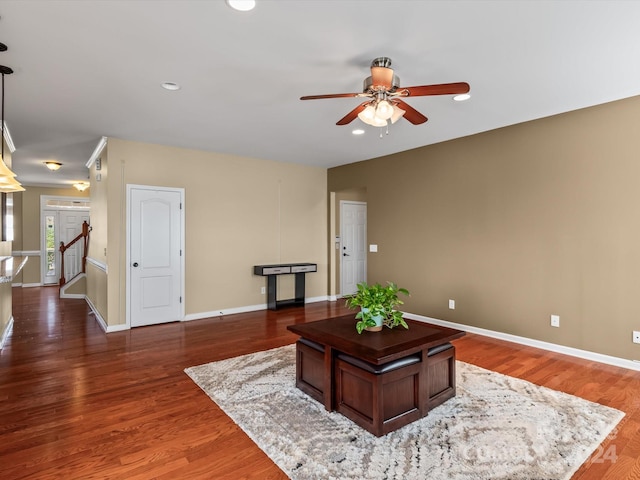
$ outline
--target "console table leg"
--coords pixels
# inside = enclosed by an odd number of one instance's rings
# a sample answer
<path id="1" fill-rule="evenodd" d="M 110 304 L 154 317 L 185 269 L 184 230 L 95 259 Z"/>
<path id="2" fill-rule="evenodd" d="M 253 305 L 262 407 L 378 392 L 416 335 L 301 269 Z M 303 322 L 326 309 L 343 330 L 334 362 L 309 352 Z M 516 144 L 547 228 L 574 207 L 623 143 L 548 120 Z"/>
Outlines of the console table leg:
<path id="1" fill-rule="evenodd" d="M 277 292 L 277 275 L 267 275 L 267 299 L 268 309 L 273 310 L 277 310 L 277 298 L 276 300 Z"/>
<path id="2" fill-rule="evenodd" d="M 295 273 L 295 303 L 297 304 L 304 305 L 305 291 L 305 273 Z"/>

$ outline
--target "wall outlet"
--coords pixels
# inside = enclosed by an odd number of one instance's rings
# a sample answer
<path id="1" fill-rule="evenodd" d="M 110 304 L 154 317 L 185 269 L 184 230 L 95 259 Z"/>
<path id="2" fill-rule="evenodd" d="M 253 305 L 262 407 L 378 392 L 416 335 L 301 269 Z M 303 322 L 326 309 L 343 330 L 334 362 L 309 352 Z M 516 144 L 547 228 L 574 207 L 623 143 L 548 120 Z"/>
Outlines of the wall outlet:
<path id="1" fill-rule="evenodd" d="M 262 295 L 266 294 L 266 287 L 262 286 L 264 287 L 261 287 L 261 294 L 264 294 Z"/>
<path id="2" fill-rule="evenodd" d="M 633 343 L 640 344 L 640 331 L 633 331 L 633 335 L 632 339 Z"/>
<path id="3" fill-rule="evenodd" d="M 557 315 L 551 315 L 551 318 L 550 323 L 552 327 L 559 327 L 560 325 L 560 317 Z"/>
<path id="4" fill-rule="evenodd" d="M 455 300 L 451 299 L 450 298 L 448 302 L 449 308 L 450 309 L 455 309 Z"/>

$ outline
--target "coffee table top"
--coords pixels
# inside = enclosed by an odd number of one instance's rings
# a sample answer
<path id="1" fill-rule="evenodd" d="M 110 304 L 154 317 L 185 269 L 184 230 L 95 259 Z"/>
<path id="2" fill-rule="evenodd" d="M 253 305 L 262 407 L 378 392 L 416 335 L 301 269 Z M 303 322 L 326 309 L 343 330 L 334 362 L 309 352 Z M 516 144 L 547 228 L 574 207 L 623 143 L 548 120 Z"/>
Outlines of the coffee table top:
<path id="1" fill-rule="evenodd" d="M 358 334 L 355 327 L 355 313 L 343 316 L 302 324 L 289 325 L 287 329 L 305 338 L 375 364 L 382 364 L 406 356 L 424 349 L 440 345 L 465 335 L 463 331 L 412 320 L 406 320 L 409 329 L 398 327 L 391 329 L 385 327 L 379 332 L 364 331 L 362 334 Z"/>

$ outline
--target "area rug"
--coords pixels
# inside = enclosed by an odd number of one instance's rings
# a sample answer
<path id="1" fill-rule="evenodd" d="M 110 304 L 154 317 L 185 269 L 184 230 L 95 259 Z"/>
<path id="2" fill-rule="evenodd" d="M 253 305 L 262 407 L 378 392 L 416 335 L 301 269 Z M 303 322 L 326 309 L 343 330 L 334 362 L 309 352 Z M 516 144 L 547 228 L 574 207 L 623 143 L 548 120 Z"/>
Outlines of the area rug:
<path id="1" fill-rule="evenodd" d="M 594 451 L 624 416 L 623 412 L 573 396 L 457 361 L 457 396 L 429 412 L 427 417 L 379 438 L 362 429 L 340 414 L 326 411 L 323 406 L 295 388 L 295 346 L 279 348 L 189 368 L 184 370 L 208 396 L 222 408 L 291 479 L 300 480 L 323 479 L 454 480 L 567 480 Z"/>

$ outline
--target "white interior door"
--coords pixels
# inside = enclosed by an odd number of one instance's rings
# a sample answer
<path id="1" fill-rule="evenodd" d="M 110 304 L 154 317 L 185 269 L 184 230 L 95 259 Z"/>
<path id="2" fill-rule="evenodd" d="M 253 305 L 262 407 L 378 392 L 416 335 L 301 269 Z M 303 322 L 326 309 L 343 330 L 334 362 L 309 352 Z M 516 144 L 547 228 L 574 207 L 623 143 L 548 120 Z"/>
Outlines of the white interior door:
<path id="1" fill-rule="evenodd" d="M 182 249 L 184 225 L 182 215 L 182 199 L 184 194 L 182 189 L 166 189 L 162 187 L 128 186 L 129 215 L 128 242 L 128 301 L 131 327 L 155 324 L 179 320 L 183 317 L 182 299 L 183 293 L 183 263 Z"/>
<path id="2" fill-rule="evenodd" d="M 359 202 L 340 201 L 341 215 L 341 230 L 340 234 L 341 238 L 341 295 L 343 296 L 355 293 L 357 290 L 357 284 L 361 282 L 366 281 L 367 269 L 366 235 L 367 231 L 367 203 Z"/>

